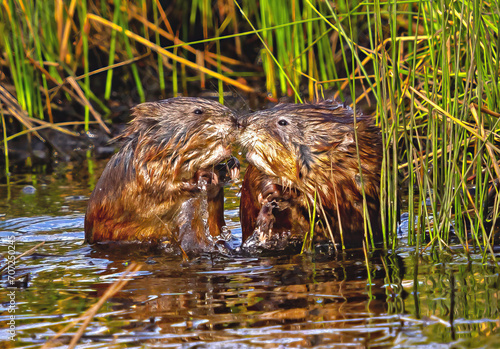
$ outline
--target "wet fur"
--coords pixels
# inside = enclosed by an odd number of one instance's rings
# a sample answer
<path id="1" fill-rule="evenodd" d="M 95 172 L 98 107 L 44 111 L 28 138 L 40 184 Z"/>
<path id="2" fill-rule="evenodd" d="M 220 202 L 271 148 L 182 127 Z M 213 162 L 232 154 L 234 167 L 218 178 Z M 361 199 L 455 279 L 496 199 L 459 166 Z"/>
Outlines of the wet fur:
<path id="1" fill-rule="evenodd" d="M 173 98 L 167 100 L 141 104 L 133 109 L 134 118 L 125 131 L 117 140 L 123 143 L 119 152 L 112 157 L 102 174 L 90 198 L 85 219 L 85 240 L 90 243 L 105 241 L 135 241 L 159 243 L 166 241 L 179 245 L 186 251 L 206 248 L 211 243 L 206 233 L 205 221 L 211 236 L 219 235 L 224 224 L 223 211 L 223 185 L 227 177 L 227 171 L 222 171 L 217 165 L 231 156 L 230 145 L 234 140 L 238 122 L 231 111 L 218 103 L 198 98 Z"/>
<path id="2" fill-rule="evenodd" d="M 280 104 L 273 108 L 248 115 L 242 119 L 243 131 L 240 136 L 240 142 L 247 151 L 247 158 L 251 165 L 247 170 L 242 187 L 240 214 L 244 241 L 263 225 L 269 225 L 268 237 L 288 235 L 290 239 L 301 240 L 310 228 L 310 216 L 317 191 L 317 213 L 315 231 L 316 240 L 329 240 L 331 231 L 336 244 L 341 242 L 340 225 L 343 231 L 343 241 L 346 246 L 361 246 L 365 236 L 361 179 L 364 185 L 369 218 L 376 242 L 382 239 L 381 229 L 379 193 L 382 149 L 380 132 L 370 117 L 356 114 L 356 128 L 361 162 L 362 178 L 359 169 L 355 142 L 353 110 L 331 101 L 323 101 L 311 104 Z M 272 219 L 263 219 L 268 213 L 262 214 L 263 206 L 268 211 L 267 202 L 276 202 Z"/>

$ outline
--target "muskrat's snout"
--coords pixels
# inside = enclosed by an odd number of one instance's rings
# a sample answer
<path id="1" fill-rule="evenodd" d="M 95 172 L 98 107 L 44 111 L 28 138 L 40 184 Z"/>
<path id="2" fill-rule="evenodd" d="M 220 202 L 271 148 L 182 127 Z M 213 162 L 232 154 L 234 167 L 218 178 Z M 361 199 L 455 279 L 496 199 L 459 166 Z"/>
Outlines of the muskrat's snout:
<path id="1" fill-rule="evenodd" d="M 243 115 L 239 115 L 237 119 L 237 123 L 238 135 L 236 139 L 236 142 L 240 148 L 242 150 L 246 153 L 250 145 L 252 137 L 251 132 L 252 134 L 252 127 L 250 127 L 252 124 L 250 119 L 251 119 L 252 114 L 248 113 Z"/>
<path id="2" fill-rule="evenodd" d="M 237 126 L 239 130 L 243 130 L 248 126 L 249 122 L 249 118 L 251 114 L 243 114 L 245 115 L 240 115 L 236 117 L 236 120 Z"/>
<path id="3" fill-rule="evenodd" d="M 236 129 L 241 132 L 246 126 L 246 122 L 244 120 L 240 115 L 234 115 L 234 125 L 235 129 Z"/>

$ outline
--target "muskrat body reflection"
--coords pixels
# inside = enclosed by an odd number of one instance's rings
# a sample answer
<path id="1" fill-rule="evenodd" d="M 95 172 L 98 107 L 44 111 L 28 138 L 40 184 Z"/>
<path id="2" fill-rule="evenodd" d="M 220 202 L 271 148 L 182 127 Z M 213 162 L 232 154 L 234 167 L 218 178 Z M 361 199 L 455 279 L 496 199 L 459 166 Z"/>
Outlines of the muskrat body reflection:
<path id="1" fill-rule="evenodd" d="M 355 121 L 353 110 L 330 101 L 321 101 L 313 104 L 280 104 L 273 108 L 248 115 L 242 120 L 243 130 L 240 136 L 240 142 L 247 151 L 247 158 L 250 164 L 244 178 L 241 194 L 240 215 L 244 242 L 249 239 L 264 248 L 279 249 L 294 242 L 302 242 L 313 221 L 315 241 L 333 240 L 350 247 L 361 246 L 368 230 L 365 223 L 363 188 L 366 200 L 367 221 L 371 225 L 374 241 L 382 240 L 379 196 L 381 161 L 381 136 L 371 117 L 357 114 Z M 356 148 L 356 136 L 358 141 L 359 161 Z M 316 205 L 316 217 L 311 217 Z"/>
<path id="2" fill-rule="evenodd" d="M 211 237 L 219 235 L 225 224 L 223 214 L 223 184 L 229 180 L 229 174 L 238 177 L 239 164 L 231 155 L 231 144 L 236 137 L 237 121 L 231 110 L 218 103 L 198 98 L 174 98 L 166 100 L 141 104 L 133 109 L 134 118 L 122 135 L 117 138 L 123 142 L 121 149 L 110 160 L 102 174 L 90 198 L 85 219 L 85 240 L 90 243 L 106 241 L 133 241 L 157 243 L 169 242 L 185 251 L 195 251 L 207 249 L 212 245 Z M 229 159 L 227 164 L 220 163 Z"/>

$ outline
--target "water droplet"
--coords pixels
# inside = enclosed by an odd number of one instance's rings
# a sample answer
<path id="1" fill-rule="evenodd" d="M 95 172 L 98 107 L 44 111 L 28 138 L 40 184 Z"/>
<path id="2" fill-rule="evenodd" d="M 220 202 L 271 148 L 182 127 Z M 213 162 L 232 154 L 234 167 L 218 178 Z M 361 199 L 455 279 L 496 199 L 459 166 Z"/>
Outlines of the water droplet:
<path id="1" fill-rule="evenodd" d="M 22 190 L 22 193 L 25 194 L 34 194 L 36 192 L 36 188 L 30 185 L 25 186 Z"/>

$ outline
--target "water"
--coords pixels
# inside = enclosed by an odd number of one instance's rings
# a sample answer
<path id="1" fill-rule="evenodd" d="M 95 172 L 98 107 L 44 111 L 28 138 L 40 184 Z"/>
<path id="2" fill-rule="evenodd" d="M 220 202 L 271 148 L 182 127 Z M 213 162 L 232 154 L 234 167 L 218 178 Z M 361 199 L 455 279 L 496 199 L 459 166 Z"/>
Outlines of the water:
<path id="1" fill-rule="evenodd" d="M 14 176 L 11 186 L 0 186 L 0 246 L 4 265 L 9 255 L 9 244 L 13 235 L 17 255 L 45 241 L 31 256 L 23 257 L 15 266 L 16 288 L 0 289 L 2 303 L 0 309 L 0 339 L 5 347 L 31 348 L 40 346 L 98 301 L 110 285 L 115 282 L 131 262 L 138 262 L 142 268 L 122 290 L 105 303 L 90 323 L 80 342 L 81 347 L 104 348 L 117 347 L 247 348 L 308 347 L 329 348 L 336 347 L 357 348 L 374 347 L 423 348 L 500 347 L 500 282 L 498 265 L 477 255 L 466 256 L 460 248 L 441 253 L 426 252 L 416 258 L 413 248 L 403 245 L 394 251 L 377 251 L 369 256 L 369 272 L 366 266 L 364 253 L 358 250 L 336 255 L 321 253 L 305 255 L 245 258 L 208 255 L 187 262 L 152 249 L 112 245 L 91 247 L 83 243 L 83 222 L 87 199 L 104 163 L 100 163 L 90 176 L 88 168 L 64 167 L 51 176 Z M 226 204 L 226 221 L 236 240 L 241 239 L 238 217 L 237 187 L 228 190 Z M 69 330 L 55 342 L 58 347 L 67 345 L 78 329 L 78 325 Z M 10 341 L 8 327 L 11 315 L 15 315 L 15 341 Z M 2 286 L 7 287 L 7 268 L 2 275 Z M 11 298 L 15 307 L 9 309 Z"/>

